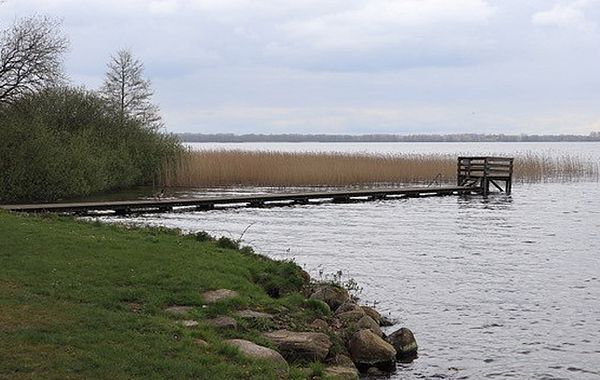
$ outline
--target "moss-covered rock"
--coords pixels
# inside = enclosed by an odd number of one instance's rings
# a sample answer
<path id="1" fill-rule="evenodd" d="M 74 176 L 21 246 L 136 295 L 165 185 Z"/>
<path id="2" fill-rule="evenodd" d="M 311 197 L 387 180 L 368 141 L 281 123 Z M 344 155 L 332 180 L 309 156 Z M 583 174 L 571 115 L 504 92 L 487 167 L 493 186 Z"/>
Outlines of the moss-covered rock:
<path id="1" fill-rule="evenodd" d="M 359 369 L 366 369 L 373 366 L 380 368 L 392 368 L 395 364 L 396 351 L 393 346 L 368 329 L 364 329 L 359 331 L 352 336 L 349 342 L 349 349 L 352 359 Z"/>
<path id="2" fill-rule="evenodd" d="M 335 310 L 344 303 L 350 300 L 350 296 L 348 292 L 344 289 L 340 287 L 332 285 L 327 284 L 323 285 L 319 285 L 310 296 L 311 299 L 317 299 L 322 301 L 329 305 L 331 310 Z"/>

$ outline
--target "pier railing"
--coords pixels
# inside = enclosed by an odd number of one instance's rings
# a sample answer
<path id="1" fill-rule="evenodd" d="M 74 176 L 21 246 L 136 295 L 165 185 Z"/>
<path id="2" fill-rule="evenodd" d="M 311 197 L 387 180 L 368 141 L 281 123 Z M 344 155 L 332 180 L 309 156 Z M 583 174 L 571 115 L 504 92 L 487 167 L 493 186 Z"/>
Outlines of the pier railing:
<path id="1" fill-rule="evenodd" d="M 511 194 L 512 186 L 513 164 L 514 158 L 498 157 L 458 157 L 457 180 L 457 185 L 470 187 L 475 186 L 481 188 L 483 195 L 488 195 L 490 191 L 490 185 L 507 194 Z"/>

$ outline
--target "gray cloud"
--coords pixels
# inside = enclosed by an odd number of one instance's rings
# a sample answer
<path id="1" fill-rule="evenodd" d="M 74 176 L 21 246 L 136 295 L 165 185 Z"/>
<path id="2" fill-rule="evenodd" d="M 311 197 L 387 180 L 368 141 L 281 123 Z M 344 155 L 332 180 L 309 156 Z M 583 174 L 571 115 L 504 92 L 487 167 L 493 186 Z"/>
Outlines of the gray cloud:
<path id="1" fill-rule="evenodd" d="M 587 133 L 599 129 L 600 123 L 600 74 L 597 69 L 600 60 L 599 43 L 600 2 L 596 0 L 547 1 L 423 0 L 310 0 L 288 3 L 275 0 L 87 0 L 9 0 L 0 7 L 0 24 L 7 25 L 17 17 L 41 13 L 61 18 L 73 45 L 66 63 L 73 82 L 95 88 L 100 84 L 108 57 L 120 47 L 130 47 L 144 62 L 170 130 L 208 132 L 328 132 L 332 133 L 485 132 Z"/>

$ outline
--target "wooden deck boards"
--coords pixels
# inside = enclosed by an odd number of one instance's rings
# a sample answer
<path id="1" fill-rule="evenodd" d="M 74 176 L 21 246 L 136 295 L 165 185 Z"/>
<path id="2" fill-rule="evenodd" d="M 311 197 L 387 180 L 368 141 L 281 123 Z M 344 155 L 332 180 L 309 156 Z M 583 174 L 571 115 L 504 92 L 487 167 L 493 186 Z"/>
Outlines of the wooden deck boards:
<path id="1" fill-rule="evenodd" d="M 391 196 L 399 196 L 410 197 L 461 194 L 476 192 L 482 190 L 476 186 L 448 186 L 442 187 L 383 188 L 379 189 L 332 191 L 288 193 L 257 195 L 227 196 L 204 197 L 180 199 L 157 199 L 118 201 L 83 202 L 69 203 L 27 204 L 0 205 L 0 209 L 23 212 L 48 212 L 82 214 L 88 214 L 100 211 L 112 211 L 117 214 L 160 212 L 172 211 L 176 207 L 189 207 L 200 210 L 210 209 L 217 205 L 228 205 L 245 204 L 249 206 L 260 206 L 288 202 L 305 204 L 312 200 L 319 200 L 330 199 L 335 202 L 343 202 L 361 198 L 374 199 L 381 199 Z"/>

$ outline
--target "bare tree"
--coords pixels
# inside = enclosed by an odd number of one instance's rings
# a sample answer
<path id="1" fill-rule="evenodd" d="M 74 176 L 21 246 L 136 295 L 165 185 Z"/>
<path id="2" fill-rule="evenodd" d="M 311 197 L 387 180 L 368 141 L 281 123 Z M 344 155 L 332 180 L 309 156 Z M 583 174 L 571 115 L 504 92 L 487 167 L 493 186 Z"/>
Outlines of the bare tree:
<path id="1" fill-rule="evenodd" d="M 0 38 L 0 103 L 9 103 L 25 94 L 34 92 L 59 82 L 64 78 L 63 71 L 63 56 L 68 48 L 68 40 L 60 33 L 60 23 L 47 17 L 30 17 L 19 20 L 11 27 L 3 31 Z"/>
<path id="2" fill-rule="evenodd" d="M 143 77 L 144 65 L 139 59 L 134 58 L 130 50 L 122 49 L 111 57 L 101 90 L 101 94 L 118 108 L 123 116 L 129 116 L 141 121 L 146 127 L 157 129 L 162 125 L 158 107 L 150 101 L 153 94 L 150 81 Z"/>

